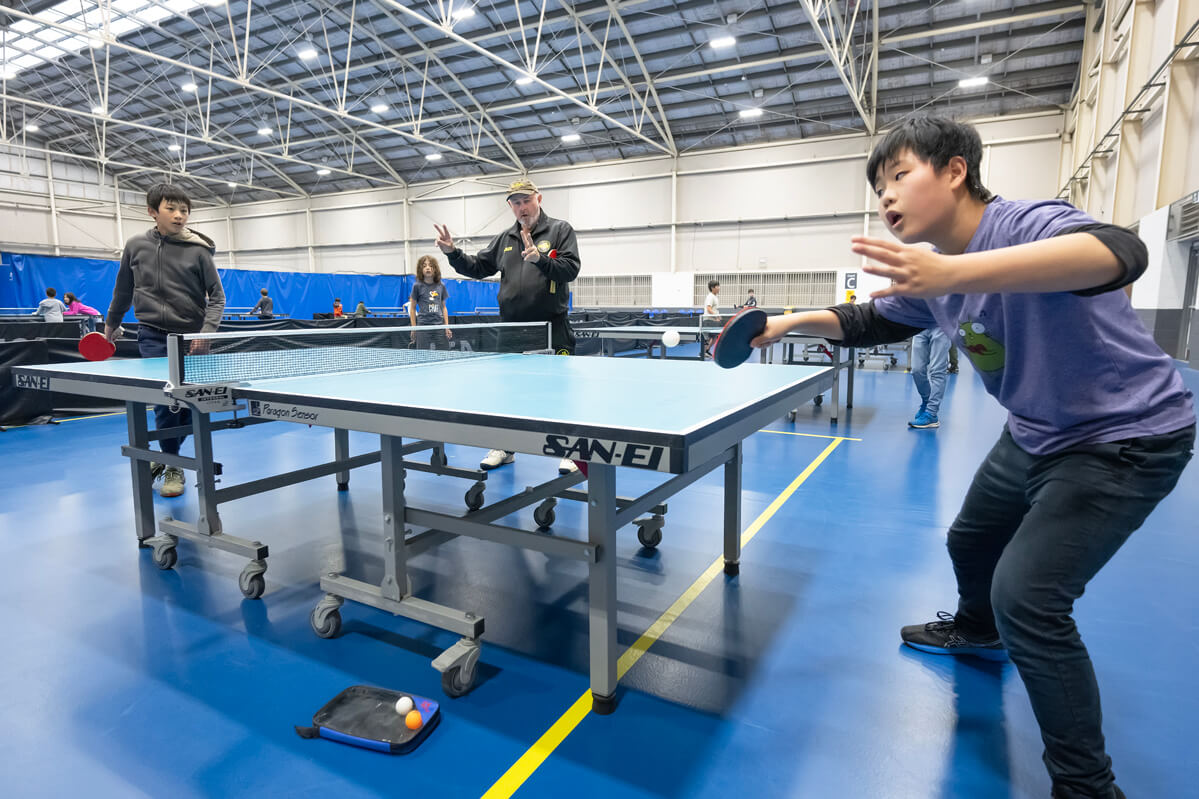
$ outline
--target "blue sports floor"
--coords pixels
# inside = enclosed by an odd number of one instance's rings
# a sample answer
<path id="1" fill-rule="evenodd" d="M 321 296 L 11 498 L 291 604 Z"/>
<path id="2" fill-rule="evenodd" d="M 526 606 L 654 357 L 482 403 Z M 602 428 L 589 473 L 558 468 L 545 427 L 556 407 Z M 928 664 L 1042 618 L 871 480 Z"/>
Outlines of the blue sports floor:
<path id="1" fill-rule="evenodd" d="M 0 791 L 5 797 L 501 797 L 797 797 L 805 799 L 1046 799 L 1050 791 L 1034 719 L 1013 666 L 919 654 L 899 646 L 898 629 L 955 607 L 955 588 L 943 538 L 973 472 L 1001 429 L 1002 413 L 963 361 L 964 372 L 951 381 L 939 431 L 906 429 L 918 400 L 908 374 L 869 369 L 859 372 L 853 415 L 830 427 L 827 407 L 804 406 L 796 423 L 779 422 L 745 443 L 743 518 L 748 535 L 739 578 L 719 572 L 720 478 L 702 480 L 671 502 L 662 546 L 654 553 L 641 550 L 631 527 L 619 536 L 620 643 L 629 647 L 670 608 L 646 654 L 628 670 L 618 711 L 607 718 L 569 711 L 587 689 L 584 566 L 479 541 L 457 540 L 412 562 L 416 594 L 487 615 L 479 685 L 466 697 L 443 702 L 443 722 L 422 747 L 408 756 L 389 756 L 295 735 L 321 705 L 350 684 L 365 683 L 441 698 L 439 677 L 428 661 L 455 637 L 351 602 L 343 608 L 343 636 L 323 641 L 308 628 L 320 571 L 334 566 L 368 579 L 379 575 L 380 497 L 378 466 L 354 471 L 349 493 L 338 494 L 332 477 L 221 506 L 226 530 L 271 546 L 266 594 L 260 602 L 243 599 L 235 584 L 242 560 L 181 542 L 177 568 L 161 572 L 135 544 L 121 414 L 0 432 L 0 557 L 4 563 Z M 1130 799 L 1198 798 L 1196 742 L 1199 738 L 1199 582 L 1199 467 L 1191 466 L 1179 486 L 1092 584 L 1076 614 L 1096 664 L 1116 777 Z M 333 452 L 330 431 L 276 423 L 216 434 L 216 452 L 230 484 L 322 461 Z M 556 470 L 549 458 L 522 456 L 490 477 L 491 490 L 539 482 Z M 411 473 L 408 485 L 427 503 L 460 509 L 465 481 Z M 193 491 L 176 500 L 157 500 L 157 514 L 194 519 Z M 627 494 L 660 478 L 624 470 L 617 488 Z M 557 529 L 581 526 L 582 508 L 559 504 Z M 450 462 L 473 466 L 482 451 L 450 447 Z M 353 435 L 353 451 L 372 449 L 371 438 Z M 1199 392 L 1199 373 L 1185 372 L 1189 387 Z"/>

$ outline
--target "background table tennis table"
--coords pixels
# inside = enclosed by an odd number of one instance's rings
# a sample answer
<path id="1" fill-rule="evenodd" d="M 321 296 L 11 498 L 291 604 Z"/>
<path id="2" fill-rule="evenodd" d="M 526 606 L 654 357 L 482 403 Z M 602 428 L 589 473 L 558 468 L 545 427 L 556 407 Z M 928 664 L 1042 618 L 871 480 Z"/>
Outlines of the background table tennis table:
<path id="1" fill-rule="evenodd" d="M 824 349 L 821 358 L 827 357 L 833 370 L 831 421 L 836 422 L 840 417 L 840 372 L 847 370 L 846 408 L 853 408 L 855 349 L 829 343 L 821 337 L 788 332 L 780 342 L 772 347 L 759 350 L 759 362 L 773 364 L 776 347 L 781 349 L 780 363 L 791 365 L 800 364 L 800 357 L 805 363 L 812 357 L 806 344 L 818 344 Z M 714 324 L 710 326 L 688 327 L 637 325 L 598 327 L 580 327 L 573 329 L 577 336 L 600 339 L 601 355 L 616 355 L 615 347 L 605 347 L 605 341 L 646 341 L 646 357 L 652 357 L 656 347 L 659 359 L 706 360 L 702 345 L 695 356 L 669 356 L 661 338 L 669 329 L 678 332 L 681 342 L 698 342 L 702 336 L 717 336 L 722 328 Z M 812 400 L 817 404 L 822 404 L 822 395 L 818 394 Z M 787 417 L 794 422 L 796 414 L 793 408 Z M 800 348 L 800 355 L 796 355 L 796 346 Z"/>
<path id="2" fill-rule="evenodd" d="M 240 384 L 167 386 L 167 359 L 113 360 L 97 363 L 14 367 L 17 387 L 114 398 L 126 402 L 129 444 L 121 450 L 130 458 L 137 538 L 163 569 L 174 566 L 176 541 L 181 537 L 252 558 L 238 580 L 244 594 L 255 599 L 264 591 L 267 545 L 230 536 L 222 529 L 217 504 L 335 473 L 340 490 L 348 487 L 349 469 L 382 462 L 383 577 L 377 586 L 332 573 L 319 577 L 325 596 L 310 614 L 312 629 L 324 638 L 339 634 L 343 600 L 349 599 L 458 633 L 462 638 L 433 661 L 448 695 L 459 696 L 472 688 L 485 620 L 481 614 L 445 607 L 414 596 L 406 565 L 409 558 L 457 535 L 478 538 L 587 562 L 591 689 L 596 712 L 614 710 L 617 674 L 616 530 L 635 522 L 643 546 L 660 543 L 666 499 L 722 466 L 725 572 L 736 575 L 740 561 L 742 440 L 832 385 L 833 369 L 815 366 L 784 369 L 749 363 L 733 373 L 692 362 L 508 354 L 421 365 L 249 381 Z M 214 459 L 212 431 L 278 420 L 334 429 L 334 461 L 236 485 L 215 487 L 223 466 Z M 441 442 L 453 443 L 579 460 L 587 470 L 559 476 L 483 506 L 482 473 L 448 466 Z M 166 517 L 154 525 L 150 460 L 196 471 L 198 520 L 194 526 Z M 403 492 L 406 469 L 478 479 L 465 496 L 470 511 L 460 515 L 416 507 Z M 179 434 L 179 428 L 149 432 L 146 406 L 164 403 L 165 390 L 193 407 L 194 457 L 165 455 L 149 449 L 150 441 Z M 586 538 L 550 534 L 558 498 L 587 502 Z M 667 478 L 636 499 L 616 495 L 617 467 L 655 470 Z M 348 430 L 379 434 L 380 451 L 349 456 Z M 494 523 L 534 505 L 532 530 Z M 213 419 L 211 413 L 232 405 L 248 411 L 249 418 Z M 403 457 L 431 449 L 429 464 Z M 586 480 L 585 492 L 572 488 Z"/>

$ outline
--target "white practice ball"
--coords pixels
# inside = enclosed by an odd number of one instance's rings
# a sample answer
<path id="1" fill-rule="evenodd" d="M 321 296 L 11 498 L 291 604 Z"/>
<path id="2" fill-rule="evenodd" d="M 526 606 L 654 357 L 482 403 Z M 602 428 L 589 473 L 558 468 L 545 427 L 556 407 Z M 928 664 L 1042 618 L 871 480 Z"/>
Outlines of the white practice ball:
<path id="1" fill-rule="evenodd" d="M 414 709 L 414 703 L 411 697 L 407 696 L 403 696 L 397 700 L 395 707 L 398 714 L 402 716 L 405 716 Z"/>
<path id="2" fill-rule="evenodd" d="M 680 342 L 680 336 L 678 331 L 674 330 L 667 330 L 662 337 L 662 342 L 666 347 L 671 348 L 677 346 Z"/>

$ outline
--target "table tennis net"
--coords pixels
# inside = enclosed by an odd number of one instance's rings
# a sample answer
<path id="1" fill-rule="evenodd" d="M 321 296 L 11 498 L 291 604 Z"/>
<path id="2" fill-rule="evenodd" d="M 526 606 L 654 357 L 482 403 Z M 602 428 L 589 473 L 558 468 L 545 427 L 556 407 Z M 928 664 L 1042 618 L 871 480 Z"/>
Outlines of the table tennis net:
<path id="1" fill-rule="evenodd" d="M 251 381 L 400 367 L 411 367 L 507 354 L 548 351 L 548 328 L 546 323 L 374 328 L 329 331 L 309 329 L 238 334 L 196 334 L 180 337 L 180 356 L 172 357 L 172 373 L 178 375 L 180 384 L 242 383 Z M 175 364 L 181 362 L 181 371 L 175 371 Z"/>

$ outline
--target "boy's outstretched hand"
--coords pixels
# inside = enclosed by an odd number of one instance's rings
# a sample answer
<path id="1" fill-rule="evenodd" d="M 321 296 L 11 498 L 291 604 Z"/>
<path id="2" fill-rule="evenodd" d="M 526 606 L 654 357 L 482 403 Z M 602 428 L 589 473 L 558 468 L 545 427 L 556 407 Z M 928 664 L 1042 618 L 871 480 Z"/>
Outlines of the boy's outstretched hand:
<path id="1" fill-rule="evenodd" d="M 891 286 L 872 292 L 870 297 L 903 296 L 922 298 L 938 297 L 955 292 L 953 268 L 949 261 L 949 257 L 923 247 L 918 247 L 887 240 L 860 236 L 852 238 L 852 251 L 875 261 L 862 268 L 866 273 L 888 278 L 895 282 Z"/>

